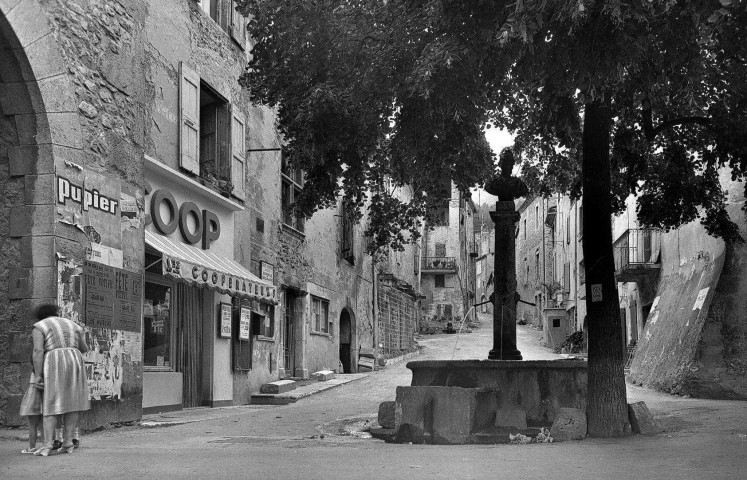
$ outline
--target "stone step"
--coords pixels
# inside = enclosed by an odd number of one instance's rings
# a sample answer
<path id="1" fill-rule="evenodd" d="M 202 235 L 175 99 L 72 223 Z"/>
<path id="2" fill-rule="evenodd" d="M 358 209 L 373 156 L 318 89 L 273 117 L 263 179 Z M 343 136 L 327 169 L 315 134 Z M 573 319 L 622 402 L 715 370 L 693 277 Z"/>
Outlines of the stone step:
<path id="1" fill-rule="evenodd" d="M 334 372 L 330 370 L 324 370 L 316 372 L 312 373 L 312 378 L 314 378 L 318 381 L 327 381 L 332 379 L 335 378 L 335 372 Z"/>
<path id="2" fill-rule="evenodd" d="M 261 385 L 260 392 L 264 394 L 278 394 L 287 392 L 296 389 L 296 382 L 292 380 L 281 380 L 273 382 L 268 383 Z"/>
<path id="3" fill-rule="evenodd" d="M 251 395 L 251 405 L 287 405 L 291 403 L 295 403 L 297 399 L 293 397 L 274 395 L 276 394 L 264 394 L 260 393 Z"/>

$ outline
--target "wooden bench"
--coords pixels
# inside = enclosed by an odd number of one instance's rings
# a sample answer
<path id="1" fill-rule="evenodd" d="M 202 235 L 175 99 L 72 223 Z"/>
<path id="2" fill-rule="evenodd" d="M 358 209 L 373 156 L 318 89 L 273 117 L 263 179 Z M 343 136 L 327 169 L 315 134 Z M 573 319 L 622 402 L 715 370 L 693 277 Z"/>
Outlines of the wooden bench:
<path id="1" fill-rule="evenodd" d="M 376 361 L 375 352 L 374 348 L 370 347 L 365 347 L 359 346 L 358 365 L 358 371 L 360 372 L 362 368 L 367 369 L 372 371 L 375 370 L 375 365 Z"/>

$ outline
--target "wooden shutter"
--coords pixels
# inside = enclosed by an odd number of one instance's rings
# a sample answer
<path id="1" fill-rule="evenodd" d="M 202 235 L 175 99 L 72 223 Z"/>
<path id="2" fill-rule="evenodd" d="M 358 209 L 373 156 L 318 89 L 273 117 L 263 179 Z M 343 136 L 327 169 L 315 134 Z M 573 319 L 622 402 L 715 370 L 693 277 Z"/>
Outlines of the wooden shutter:
<path id="1" fill-rule="evenodd" d="M 232 109 L 231 138 L 231 181 L 233 185 L 233 195 L 241 200 L 245 200 L 245 179 L 246 175 L 245 164 L 245 157 L 246 153 L 245 142 L 245 119 L 242 113 L 234 105 Z"/>
<path id="2" fill-rule="evenodd" d="M 236 10 L 236 1 L 233 0 L 229 3 L 231 4 L 230 21 L 230 30 L 231 36 L 239 45 L 243 49 L 245 48 L 246 18 L 241 13 Z"/>
<path id="3" fill-rule="evenodd" d="M 199 102 L 200 86 L 200 76 L 183 62 L 180 62 L 180 75 L 181 79 L 179 92 L 180 150 L 180 166 L 195 175 L 199 175 L 199 154 L 200 106 Z"/>

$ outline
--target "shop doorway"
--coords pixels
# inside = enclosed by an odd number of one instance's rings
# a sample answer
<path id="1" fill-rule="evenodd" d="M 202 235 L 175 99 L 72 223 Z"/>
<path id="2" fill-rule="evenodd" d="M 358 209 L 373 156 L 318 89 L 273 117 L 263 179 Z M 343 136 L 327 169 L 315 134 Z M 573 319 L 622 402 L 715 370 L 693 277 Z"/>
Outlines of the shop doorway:
<path id="1" fill-rule="evenodd" d="M 176 287 L 177 313 L 178 317 L 180 354 L 179 368 L 182 373 L 183 387 L 183 407 L 194 407 L 203 406 L 203 310 L 202 293 L 200 289 L 183 284 L 177 282 Z"/>
<path id="2" fill-rule="evenodd" d="M 342 366 L 342 373 L 352 373 L 354 370 L 354 366 L 352 362 L 351 350 L 352 338 L 352 326 L 351 317 L 347 309 L 343 309 L 340 316 L 339 331 L 340 342 L 339 347 L 339 360 Z"/>
<path id="3" fill-rule="evenodd" d="M 296 314 L 296 307 L 298 296 L 292 291 L 287 289 L 285 292 L 283 335 L 283 348 L 285 375 L 290 377 L 294 376 L 295 370 L 295 334 L 294 321 Z"/>

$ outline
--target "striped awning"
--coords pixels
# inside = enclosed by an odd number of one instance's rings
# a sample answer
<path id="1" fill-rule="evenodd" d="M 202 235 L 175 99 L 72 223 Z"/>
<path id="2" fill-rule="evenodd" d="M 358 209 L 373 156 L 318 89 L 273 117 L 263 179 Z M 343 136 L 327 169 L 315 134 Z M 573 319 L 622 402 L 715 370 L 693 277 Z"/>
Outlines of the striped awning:
<path id="1" fill-rule="evenodd" d="M 202 250 L 188 245 L 177 243 L 167 237 L 145 230 L 145 240 L 147 244 L 162 253 L 162 271 L 163 275 L 195 286 L 206 287 L 228 295 L 243 297 L 267 303 L 277 304 L 277 288 L 265 280 L 260 279 L 234 260 L 219 256 L 209 251 Z"/>

